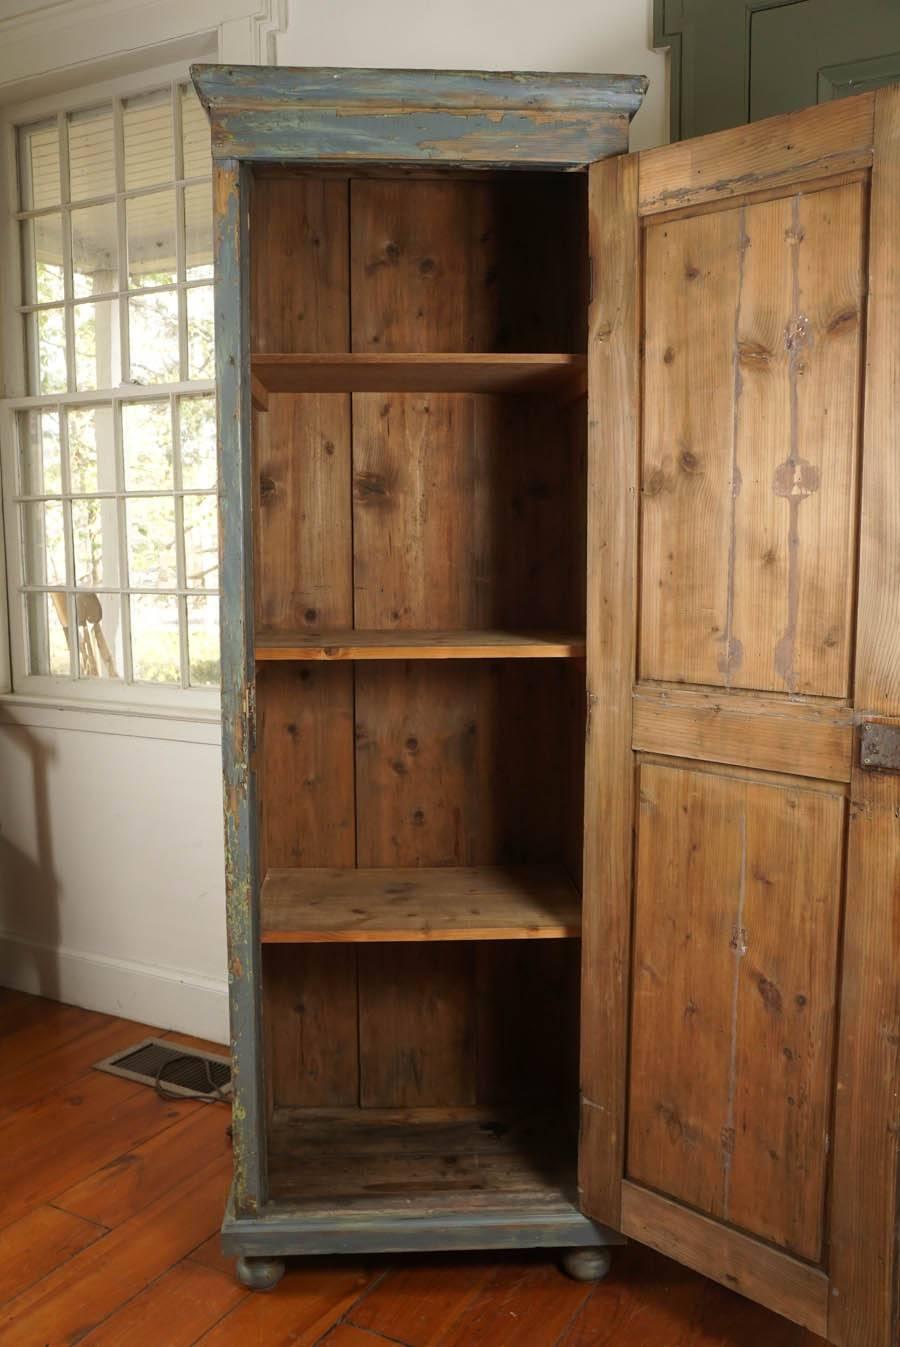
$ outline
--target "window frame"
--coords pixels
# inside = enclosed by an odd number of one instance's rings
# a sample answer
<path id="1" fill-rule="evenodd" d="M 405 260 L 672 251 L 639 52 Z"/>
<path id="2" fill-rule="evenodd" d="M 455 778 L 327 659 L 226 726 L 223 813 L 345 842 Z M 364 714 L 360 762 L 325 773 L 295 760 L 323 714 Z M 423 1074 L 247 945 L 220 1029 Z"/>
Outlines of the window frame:
<path id="1" fill-rule="evenodd" d="M 219 686 L 186 686 L 182 683 L 158 684 L 79 676 L 74 658 L 69 675 L 29 673 L 28 639 L 25 618 L 24 551 L 19 542 L 19 506 L 17 502 L 18 415 L 22 412 L 84 406 L 111 406 L 115 429 L 117 462 L 122 465 L 121 405 L 138 401 L 168 401 L 181 395 L 215 395 L 215 379 L 152 384 L 120 384 L 115 388 L 30 396 L 27 384 L 27 328 L 21 310 L 25 303 L 21 257 L 17 148 L 19 127 L 84 111 L 110 99 L 138 98 L 168 85 L 173 87 L 173 106 L 179 116 L 177 85 L 191 83 L 187 61 L 179 61 L 15 104 L 0 109 L 0 171 L 8 207 L 0 220 L 0 343 L 4 396 L 0 398 L 0 491 L 2 495 L 3 546 L 0 550 L 0 584 L 6 600 L 7 622 L 0 645 L 0 675 L 11 697 L 154 714 L 198 715 L 204 718 L 219 713 Z M 212 494 L 218 506 L 219 481 L 209 493 L 185 491 L 176 477 L 171 491 L 157 493 L 176 499 L 177 603 L 183 604 L 185 550 L 181 501 L 185 494 Z M 110 295 L 119 312 L 138 291 L 121 290 L 121 280 L 128 262 L 120 255 L 120 283 Z M 208 179 L 173 177 L 163 190 L 205 183 Z M 128 493 L 120 476 L 116 483 L 120 526 Z M 212 282 L 177 280 L 178 297 Z M 122 573 L 116 585 L 95 588 L 126 593 L 141 586 L 131 586 Z M 180 620 L 180 649 L 183 674 L 187 634 Z M 119 178 L 114 196 L 117 204 L 130 195 Z M 128 540 L 119 527 L 119 554 L 124 555 Z M 180 136 L 180 121 L 173 121 L 173 136 Z M 122 154 L 121 138 L 116 136 L 116 158 Z M 70 649 L 77 636 L 70 621 Z M 179 223 L 175 237 L 181 241 L 183 229 Z M 179 297 L 180 320 L 184 311 Z M 89 204 L 78 200 L 76 208 Z M 110 494 L 98 491 L 92 497 Z"/>

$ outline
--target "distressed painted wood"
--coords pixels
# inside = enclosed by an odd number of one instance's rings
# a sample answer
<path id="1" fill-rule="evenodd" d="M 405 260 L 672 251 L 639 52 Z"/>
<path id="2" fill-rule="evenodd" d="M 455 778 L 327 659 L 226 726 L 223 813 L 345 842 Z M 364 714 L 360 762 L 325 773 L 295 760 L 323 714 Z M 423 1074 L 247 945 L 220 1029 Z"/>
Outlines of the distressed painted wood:
<path id="1" fill-rule="evenodd" d="M 862 771 L 857 758 L 853 769 L 835 1122 L 833 1197 L 831 1205 L 832 1285 L 828 1337 L 847 1347 L 861 1343 L 894 1344 L 900 1335 L 900 940 L 900 775 Z M 875 144 L 870 231 L 866 398 L 864 416 L 860 564 L 860 608 L 854 672 L 859 718 L 900 718 L 900 632 L 896 576 L 900 537 L 900 466 L 897 461 L 900 390 L 900 86 L 875 93 Z"/>
<path id="2" fill-rule="evenodd" d="M 314 869 L 269 870 L 261 892 L 263 942 L 344 942 L 447 940 L 553 939 L 580 935 L 580 897 L 561 867 L 455 867 L 435 868 L 318 870 Z"/>
<path id="3" fill-rule="evenodd" d="M 828 1307 L 828 1278 L 822 1271 L 787 1256 L 663 1197 L 628 1181 L 623 1186 L 623 1232 L 753 1300 L 766 1304 L 778 1313 L 820 1335 L 826 1331 Z"/>
<path id="4" fill-rule="evenodd" d="M 628 123 L 642 102 L 647 80 L 640 76 L 553 75 L 496 73 L 286 69 L 195 65 L 191 70 L 196 88 L 211 117 L 214 155 L 265 161 L 447 163 L 471 166 L 506 164 L 527 167 L 573 168 L 627 148 Z"/>
<path id="5" fill-rule="evenodd" d="M 222 607 L 221 678 L 229 987 L 233 1062 L 234 1204 L 241 1216 L 254 1215 L 266 1199 L 265 1119 L 259 1006 L 261 989 L 257 899 L 259 878 L 256 777 L 251 764 L 255 734 L 253 575 L 251 532 L 252 487 L 251 480 L 248 257 L 249 175 L 237 161 L 218 162 L 214 170 L 216 371 L 219 437 L 220 514 Z"/>

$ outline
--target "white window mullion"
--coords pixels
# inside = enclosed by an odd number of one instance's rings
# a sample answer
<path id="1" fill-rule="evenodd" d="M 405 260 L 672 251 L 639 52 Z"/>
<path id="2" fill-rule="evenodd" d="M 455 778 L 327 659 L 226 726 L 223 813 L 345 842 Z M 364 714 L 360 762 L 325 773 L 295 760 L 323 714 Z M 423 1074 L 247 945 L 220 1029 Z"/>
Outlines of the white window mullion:
<path id="1" fill-rule="evenodd" d="M 131 378 L 129 318 L 127 297 L 128 273 L 126 216 L 124 190 L 125 179 L 124 156 L 124 131 L 121 98 L 113 98 L 113 132 L 116 198 L 116 217 L 118 264 L 119 269 L 117 305 L 120 328 L 120 377 L 123 384 L 129 383 Z"/>
<path id="2" fill-rule="evenodd" d="M 185 591 L 187 587 L 185 534 L 184 529 L 184 502 L 182 487 L 180 432 L 180 421 L 175 395 L 170 398 L 170 412 L 173 442 L 173 478 L 175 491 L 176 584 L 178 591 L 179 643 L 182 687 L 190 687 L 187 601 Z"/>
<path id="3" fill-rule="evenodd" d="M 188 290 L 210 284 L 206 278 L 190 281 L 184 189 L 208 183 L 208 175 L 185 177 L 184 122 L 195 110 L 182 105 L 183 73 L 169 69 L 155 79 L 121 80 L 92 96 L 89 89 L 48 106 L 49 99 L 0 120 L 11 144 L 9 234 L 4 330 L 12 335 L 3 360 L 24 376 L 4 383 L 12 396 L 0 397 L 0 423 L 14 432 L 0 439 L 5 498 L 14 690 L 102 703 L 214 706 L 215 690 L 191 688 L 190 602 L 188 578 L 185 495 L 202 495 L 201 482 L 183 470 L 182 446 L 209 462 L 212 404 L 193 404 L 215 392 L 213 379 L 189 379 Z M 49 412 L 59 415 L 60 481 L 44 481 L 39 471 L 19 480 L 18 425 Z M 110 661 L 83 657 L 77 607 L 90 594 L 98 595 L 117 677 L 106 677 Z M 28 392 L 24 358 L 30 344 L 36 357 L 40 323 L 48 327 L 54 347 L 50 372 L 65 391 Z M 63 264 L 59 300 L 41 302 L 21 289 L 24 276 L 21 234 L 40 220 L 30 272 L 45 282 Z M 20 196 L 15 150 L 28 153 L 30 128 L 45 128 L 39 192 Z M 146 96 L 154 107 L 172 109 L 166 137 L 136 109 L 134 163 L 126 159 L 126 109 Z M 103 124 L 115 182 L 95 140 L 73 139 L 70 164 L 70 119 L 77 109 Z M 162 424 L 152 407 L 129 415 L 122 407 L 157 402 L 164 406 L 172 432 L 172 479 L 162 463 Z M 168 535 L 174 515 L 174 567 L 163 575 L 156 558 L 156 523 Z M 77 585 L 79 558 L 103 547 L 103 565 L 95 571 L 97 583 Z M 59 158 L 59 206 L 49 188 L 47 140 Z M 129 287 L 128 225 L 138 280 L 162 280 L 165 284 Z M 206 517 L 197 520 L 197 547 L 212 548 Z M 52 441 L 33 436 L 27 452 L 53 454 Z M 139 513 L 149 533 L 128 537 L 129 516 Z M 133 354 L 130 300 L 142 298 Z M 121 381 L 112 387 L 115 342 L 120 347 Z M 24 522 L 28 514 L 27 541 L 39 551 L 26 569 Z M 59 611 L 64 613 L 69 660 L 67 678 L 60 625 Z M 192 401 L 191 419 L 182 427 L 180 402 L 186 395 Z M 163 207 L 166 193 L 175 212 L 173 238 Z M 142 677 L 159 678 L 158 684 L 134 684 L 135 664 Z M 79 371 L 84 383 L 89 372 L 99 387 L 78 390 Z M 27 635 L 29 622 L 37 628 L 31 660 Z M 162 382 L 132 384 L 132 357 L 139 377 Z M 92 619 L 99 612 L 92 598 L 81 605 Z M 200 624 L 197 639 L 206 644 L 214 633 Z M 178 614 L 177 642 L 172 641 L 171 617 Z M 78 313 L 76 287 L 82 303 L 98 307 Z M 85 347 L 81 363 L 76 348 L 76 331 Z M 154 338 L 169 331 L 165 352 Z M 134 504 L 158 498 L 165 508 Z M 73 208 L 73 171 L 80 196 Z M 61 335 L 65 341 L 65 361 L 57 351 Z M 40 390 L 39 361 L 32 359 L 37 384 Z"/>
<path id="4" fill-rule="evenodd" d="M 76 391 L 76 377 L 75 334 L 73 300 L 73 274 L 71 240 L 70 184 L 68 142 L 66 113 L 62 110 L 57 117 L 61 187 L 61 234 L 62 238 L 64 297 L 65 301 L 64 318 L 67 391 Z"/>

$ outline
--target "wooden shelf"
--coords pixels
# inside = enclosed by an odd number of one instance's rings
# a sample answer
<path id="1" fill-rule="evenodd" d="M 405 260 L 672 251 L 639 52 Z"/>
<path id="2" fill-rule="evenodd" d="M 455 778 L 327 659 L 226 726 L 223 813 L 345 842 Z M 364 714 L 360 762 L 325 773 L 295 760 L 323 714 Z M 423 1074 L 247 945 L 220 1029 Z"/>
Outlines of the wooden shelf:
<path id="1" fill-rule="evenodd" d="M 417 660 L 543 658 L 570 659 L 583 657 L 586 652 L 584 636 L 557 632 L 532 631 L 521 632 L 498 630 L 424 631 L 382 630 L 378 631 L 341 630 L 323 633 L 259 634 L 254 652 L 257 662 L 280 661 Z"/>
<path id="2" fill-rule="evenodd" d="M 557 867 L 488 867 L 340 869 L 305 868 L 269 870 L 261 891 L 262 941 L 296 943 L 479 940 L 578 937 L 581 929 L 580 897 L 565 872 Z"/>
<path id="3" fill-rule="evenodd" d="M 333 393 L 362 392 L 463 393 L 552 392 L 576 395 L 584 388 L 586 357 L 572 354 L 492 353 L 426 353 L 405 354 L 367 353 L 263 354 L 252 355 L 253 401 L 260 410 L 267 410 L 269 393 Z"/>
<path id="4" fill-rule="evenodd" d="M 450 1210 L 465 1201 L 467 1208 L 505 1202 L 525 1208 L 554 1201 L 575 1201 L 576 1120 L 562 1118 L 558 1111 L 542 1114 L 473 1106 L 469 1107 L 386 1109 L 382 1108 L 314 1110 L 278 1107 L 271 1122 L 269 1158 L 271 1195 L 275 1201 L 334 1208 L 370 1203 L 381 1213 L 408 1206 L 410 1199 L 425 1196 Z"/>

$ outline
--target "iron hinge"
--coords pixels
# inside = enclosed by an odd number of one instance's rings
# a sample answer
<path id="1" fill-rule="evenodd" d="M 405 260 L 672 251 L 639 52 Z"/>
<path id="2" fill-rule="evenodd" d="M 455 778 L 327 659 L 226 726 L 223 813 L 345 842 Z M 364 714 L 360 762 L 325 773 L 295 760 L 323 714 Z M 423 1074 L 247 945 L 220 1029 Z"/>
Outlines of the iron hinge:
<path id="1" fill-rule="evenodd" d="M 859 764 L 861 769 L 875 771 L 900 773 L 900 725 L 871 721 L 862 723 L 860 730 L 860 745 Z"/>

